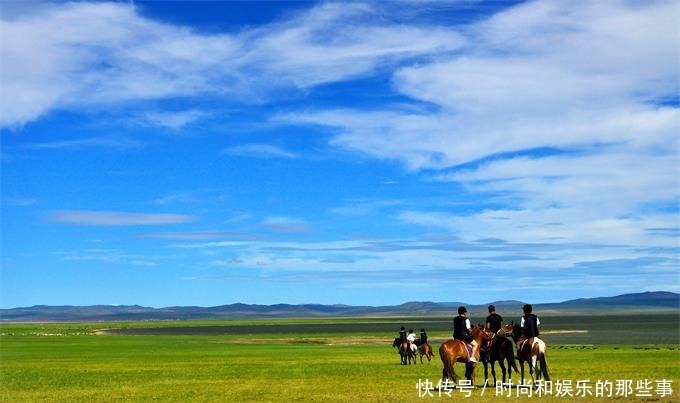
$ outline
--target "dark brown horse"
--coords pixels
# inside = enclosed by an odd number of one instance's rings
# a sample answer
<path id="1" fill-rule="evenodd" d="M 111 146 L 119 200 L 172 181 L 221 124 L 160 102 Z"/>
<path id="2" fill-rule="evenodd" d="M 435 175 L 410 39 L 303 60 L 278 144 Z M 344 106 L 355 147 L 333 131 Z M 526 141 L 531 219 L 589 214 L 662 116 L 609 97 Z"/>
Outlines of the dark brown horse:
<path id="1" fill-rule="evenodd" d="M 546 358 L 547 346 L 545 342 L 537 337 L 535 337 L 532 346 L 527 342 L 522 344 L 518 350 L 517 354 L 521 370 L 521 381 L 524 382 L 524 362 L 528 362 L 529 372 L 534 382 L 539 379 L 542 379 L 546 381 L 550 380 Z M 513 340 L 517 343 L 522 337 L 522 329 L 517 325 L 511 324 L 507 327 L 511 329 Z"/>
<path id="2" fill-rule="evenodd" d="M 514 369 L 516 373 L 520 373 L 515 363 L 515 357 L 513 351 L 513 342 L 505 336 L 511 336 L 511 333 L 506 333 L 507 328 L 503 327 L 494 336 L 489 347 L 486 352 L 481 353 L 481 357 L 484 367 L 485 380 L 488 380 L 488 366 L 490 363 L 492 376 L 494 381 L 493 386 L 497 383 L 495 368 L 495 362 L 498 362 L 502 372 L 502 382 L 506 384 L 506 373 L 509 380 L 511 377 L 512 369 Z M 506 368 L 506 362 L 507 364 L 507 371 Z"/>
<path id="3" fill-rule="evenodd" d="M 410 365 L 412 362 L 417 364 L 416 359 L 416 355 L 410 347 L 408 341 L 404 341 L 402 342 L 400 338 L 395 338 L 393 342 L 393 347 L 397 348 L 400 355 L 401 361 L 401 365 Z"/>
<path id="4" fill-rule="evenodd" d="M 468 355 L 465 346 L 457 340 L 449 339 L 439 347 L 439 352 L 443 365 L 442 380 L 448 379 L 454 382 L 458 382 L 458 377 L 455 373 L 454 366 L 456 362 L 466 363 L 466 379 L 471 380 L 474 385 L 474 376 L 475 362 L 468 362 Z M 483 342 L 491 340 L 492 334 L 486 331 L 483 327 L 477 326 L 473 326 L 471 330 L 471 334 L 474 340 L 481 346 Z"/>
<path id="5" fill-rule="evenodd" d="M 432 346 L 428 343 L 423 343 L 418 347 L 418 351 L 420 358 L 421 364 L 423 364 L 423 357 L 424 355 L 427 359 L 428 361 L 428 365 L 430 363 L 433 356 Z"/>

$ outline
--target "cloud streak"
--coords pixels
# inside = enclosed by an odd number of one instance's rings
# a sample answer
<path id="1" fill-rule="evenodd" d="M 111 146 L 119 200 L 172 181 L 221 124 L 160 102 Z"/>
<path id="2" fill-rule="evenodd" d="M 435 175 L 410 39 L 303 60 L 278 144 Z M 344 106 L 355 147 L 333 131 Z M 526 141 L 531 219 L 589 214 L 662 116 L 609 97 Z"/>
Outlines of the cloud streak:
<path id="1" fill-rule="evenodd" d="M 187 223 L 193 221 L 197 218 L 190 215 L 178 214 L 134 213 L 128 212 L 71 210 L 69 211 L 54 211 L 49 214 L 49 221 L 56 223 L 73 225 L 111 227 L 124 226 L 138 226 L 161 225 Z"/>
<path id="2" fill-rule="evenodd" d="M 277 216 L 279 217 L 266 217 L 262 222 L 262 227 L 270 231 L 284 233 L 308 233 L 314 230 L 312 226 L 303 220 L 294 218 Z"/>
<path id="3" fill-rule="evenodd" d="M 282 148 L 267 144 L 244 144 L 237 146 L 229 147 L 222 150 L 222 154 L 231 156 L 261 158 L 277 158 L 292 159 L 299 158 L 298 154 L 286 150 Z"/>

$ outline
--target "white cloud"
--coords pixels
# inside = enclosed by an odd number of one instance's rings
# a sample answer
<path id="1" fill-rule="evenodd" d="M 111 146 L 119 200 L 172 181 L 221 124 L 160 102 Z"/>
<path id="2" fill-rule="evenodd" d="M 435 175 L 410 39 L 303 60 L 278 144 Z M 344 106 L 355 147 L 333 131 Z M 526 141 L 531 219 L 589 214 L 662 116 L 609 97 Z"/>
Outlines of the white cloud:
<path id="1" fill-rule="evenodd" d="M 18 126 L 37 119 L 56 108 L 81 110 L 134 101 L 159 100 L 175 97 L 211 96 L 229 100 L 264 101 L 276 88 L 300 89 L 368 74 L 380 67 L 403 59 L 430 55 L 460 47 L 460 36 L 454 33 L 417 27 L 367 24 L 373 14 L 371 6 L 356 4 L 322 4 L 287 21 L 233 34 L 199 34 L 189 28 L 156 22 L 139 15 L 134 6 L 110 3 L 77 3 L 44 6 L 32 15 L 25 13 L 0 21 L 3 92 L 0 99 L 0 126 Z M 173 115 L 149 116 L 148 122 L 173 127 L 180 127 L 198 118 L 195 111 L 177 112 Z"/>
<path id="2" fill-rule="evenodd" d="M 462 169 L 450 174 L 441 174 L 436 178 L 463 183 L 473 191 L 498 192 L 505 195 L 511 195 L 518 200 L 520 205 L 535 208 L 559 205 L 581 209 L 584 216 L 623 215 L 649 203 L 672 202 L 678 195 L 678 176 L 675 168 L 680 163 L 680 159 L 670 151 L 664 154 L 633 152 L 629 150 L 605 149 L 596 154 L 565 154 L 542 157 L 518 157 L 493 160 L 470 169 Z"/>
<path id="3" fill-rule="evenodd" d="M 83 138 L 68 140 L 57 140 L 38 143 L 29 143 L 22 146 L 22 147 L 32 149 L 42 149 L 46 150 L 55 149 L 76 149 L 94 147 L 102 147 L 120 149 L 127 149 L 139 147 L 142 145 L 139 141 L 122 137 L 89 137 L 87 138 Z"/>
<path id="4" fill-rule="evenodd" d="M 268 144 L 245 144 L 226 148 L 222 150 L 222 154 L 234 156 L 264 158 L 280 158 L 291 159 L 298 158 L 298 155 L 285 149 Z"/>
<path id="5" fill-rule="evenodd" d="M 471 26 L 465 32 L 464 46 L 453 56 L 443 56 L 436 62 L 403 67 L 394 74 L 394 86 L 404 95 L 439 106 L 436 112 L 422 113 L 393 109 L 371 111 L 347 109 L 291 114 L 279 117 L 282 121 L 324 125 L 341 129 L 331 144 L 377 157 L 399 160 L 412 169 L 438 169 L 454 166 L 496 154 L 546 147 L 570 148 L 623 142 L 634 147 L 663 147 L 675 141 L 680 124 L 680 114 L 677 107 L 660 107 L 655 101 L 675 96 L 678 84 L 677 4 L 670 2 L 635 4 L 614 2 L 588 3 L 575 7 L 569 2 L 528 2 Z"/>
<path id="6" fill-rule="evenodd" d="M 425 177 L 455 182 L 490 205 L 495 199 L 498 210 L 472 211 L 459 215 L 434 211 L 404 211 L 400 217 L 404 222 L 445 229 L 470 241 L 494 236 L 512 242 L 545 242 L 566 245 L 587 241 L 594 245 L 673 245 L 674 237 L 652 237 L 647 229 L 665 222 L 677 229 L 678 219 L 662 207 L 677 202 L 680 195 L 678 133 L 680 129 L 680 109 L 663 101 L 677 98 L 678 74 L 678 4 L 673 2 L 610 2 L 584 3 L 575 8 L 572 2 L 550 2 L 527 2 L 464 28 L 464 46 L 457 53 L 396 70 L 393 81 L 398 92 L 435 107 L 416 112 L 401 107 L 371 110 L 338 109 L 281 114 L 276 119 L 281 122 L 327 126 L 336 132 L 330 144 L 377 158 L 399 161 L 413 171 L 426 171 Z"/>
<path id="7" fill-rule="evenodd" d="M 83 250 L 70 252 L 57 252 L 56 254 L 61 256 L 61 260 L 78 262 L 82 261 L 87 262 L 98 262 L 130 266 L 154 267 L 160 264 L 156 261 L 160 258 L 155 256 L 150 256 L 130 254 L 114 249 L 87 249 Z"/>
<path id="8" fill-rule="evenodd" d="M 147 112 L 140 116 L 140 121 L 145 125 L 165 127 L 171 129 L 181 129 L 189 125 L 198 121 L 213 116 L 211 112 L 193 109 L 174 112 L 165 112 L 155 111 Z"/>
<path id="9" fill-rule="evenodd" d="M 270 231 L 288 233 L 304 233 L 313 231 L 313 227 L 302 219 L 279 216 L 273 216 L 271 217 L 266 217 L 262 222 L 262 226 Z"/>
<path id="10" fill-rule="evenodd" d="M 265 70 L 278 73 L 268 78 L 293 82 L 297 87 L 305 88 L 324 83 L 338 81 L 363 75 L 392 62 L 419 56 L 439 54 L 462 47 L 462 37 L 454 32 L 439 29 L 400 25 L 376 25 L 378 14 L 369 4 L 355 4 L 327 3 L 316 7 L 298 17 L 280 24 L 264 28 L 257 33 L 247 59 L 263 66 Z"/>
<path id="11" fill-rule="evenodd" d="M 185 231 L 183 232 L 165 232 L 149 233 L 141 235 L 142 238 L 162 239 L 173 240 L 196 240 L 219 239 L 255 239 L 262 238 L 262 236 L 257 234 L 251 233 L 228 231 Z"/>
<path id="12" fill-rule="evenodd" d="M 71 211 L 55 211 L 50 214 L 49 218 L 51 222 L 66 224 L 90 226 L 126 226 L 157 225 L 187 223 L 195 220 L 195 217 L 190 215 L 176 214 L 140 213 L 109 211 L 95 211 L 73 210 Z"/>

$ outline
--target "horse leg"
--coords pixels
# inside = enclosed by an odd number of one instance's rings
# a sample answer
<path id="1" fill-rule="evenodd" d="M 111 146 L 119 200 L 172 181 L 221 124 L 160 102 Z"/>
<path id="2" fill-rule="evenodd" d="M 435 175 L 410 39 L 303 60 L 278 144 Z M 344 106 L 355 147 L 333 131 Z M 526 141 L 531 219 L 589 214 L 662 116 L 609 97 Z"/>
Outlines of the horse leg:
<path id="1" fill-rule="evenodd" d="M 511 379 L 512 369 L 511 357 L 506 355 L 500 360 L 504 371 L 503 375 L 504 379 L 503 383 L 504 381 L 505 383 L 505 376 L 507 372 L 507 377 L 509 381 Z M 507 363 L 507 370 L 505 367 L 506 361 Z"/>
<path id="2" fill-rule="evenodd" d="M 535 383 L 536 379 L 534 375 L 535 363 L 536 362 L 534 357 L 532 355 L 532 357 L 528 362 L 529 371 L 532 381 L 532 383 Z"/>
<path id="3" fill-rule="evenodd" d="M 498 362 L 501 369 L 502 377 L 502 383 L 506 383 L 506 370 L 505 365 L 503 361 L 503 359 L 499 359 Z M 496 379 L 494 375 L 494 380 L 496 383 Z"/>
<path id="4" fill-rule="evenodd" d="M 533 380 L 540 379 L 541 377 L 540 369 L 538 367 L 538 354 L 539 352 L 535 344 L 532 347 L 531 362 L 530 360 L 531 366 L 529 367 L 533 370 L 532 379 Z"/>
<path id="5" fill-rule="evenodd" d="M 455 373 L 453 366 L 453 364 L 448 361 L 443 362 L 444 366 L 442 372 L 442 380 L 450 379 L 453 382 L 458 382 L 458 379 Z"/>
<path id="6" fill-rule="evenodd" d="M 476 366 L 477 362 L 468 362 L 466 363 L 465 378 L 470 381 L 471 381 L 471 384 L 474 388 L 475 380 L 474 378 Z"/>
<path id="7" fill-rule="evenodd" d="M 450 366 L 444 368 L 443 371 L 442 379 L 448 379 L 455 383 L 459 382 L 458 381 L 458 378 L 452 365 L 448 365 Z"/>

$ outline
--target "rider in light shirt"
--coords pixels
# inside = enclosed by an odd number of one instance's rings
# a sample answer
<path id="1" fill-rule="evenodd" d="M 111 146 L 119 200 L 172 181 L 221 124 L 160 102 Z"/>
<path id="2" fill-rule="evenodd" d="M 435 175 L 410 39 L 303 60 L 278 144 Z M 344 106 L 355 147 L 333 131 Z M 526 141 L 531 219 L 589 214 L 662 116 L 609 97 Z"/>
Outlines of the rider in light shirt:
<path id="1" fill-rule="evenodd" d="M 415 342 L 416 340 L 416 336 L 413 330 L 411 329 L 410 329 L 407 336 L 407 340 L 412 351 L 415 352 L 417 351 L 417 347 Z"/>

